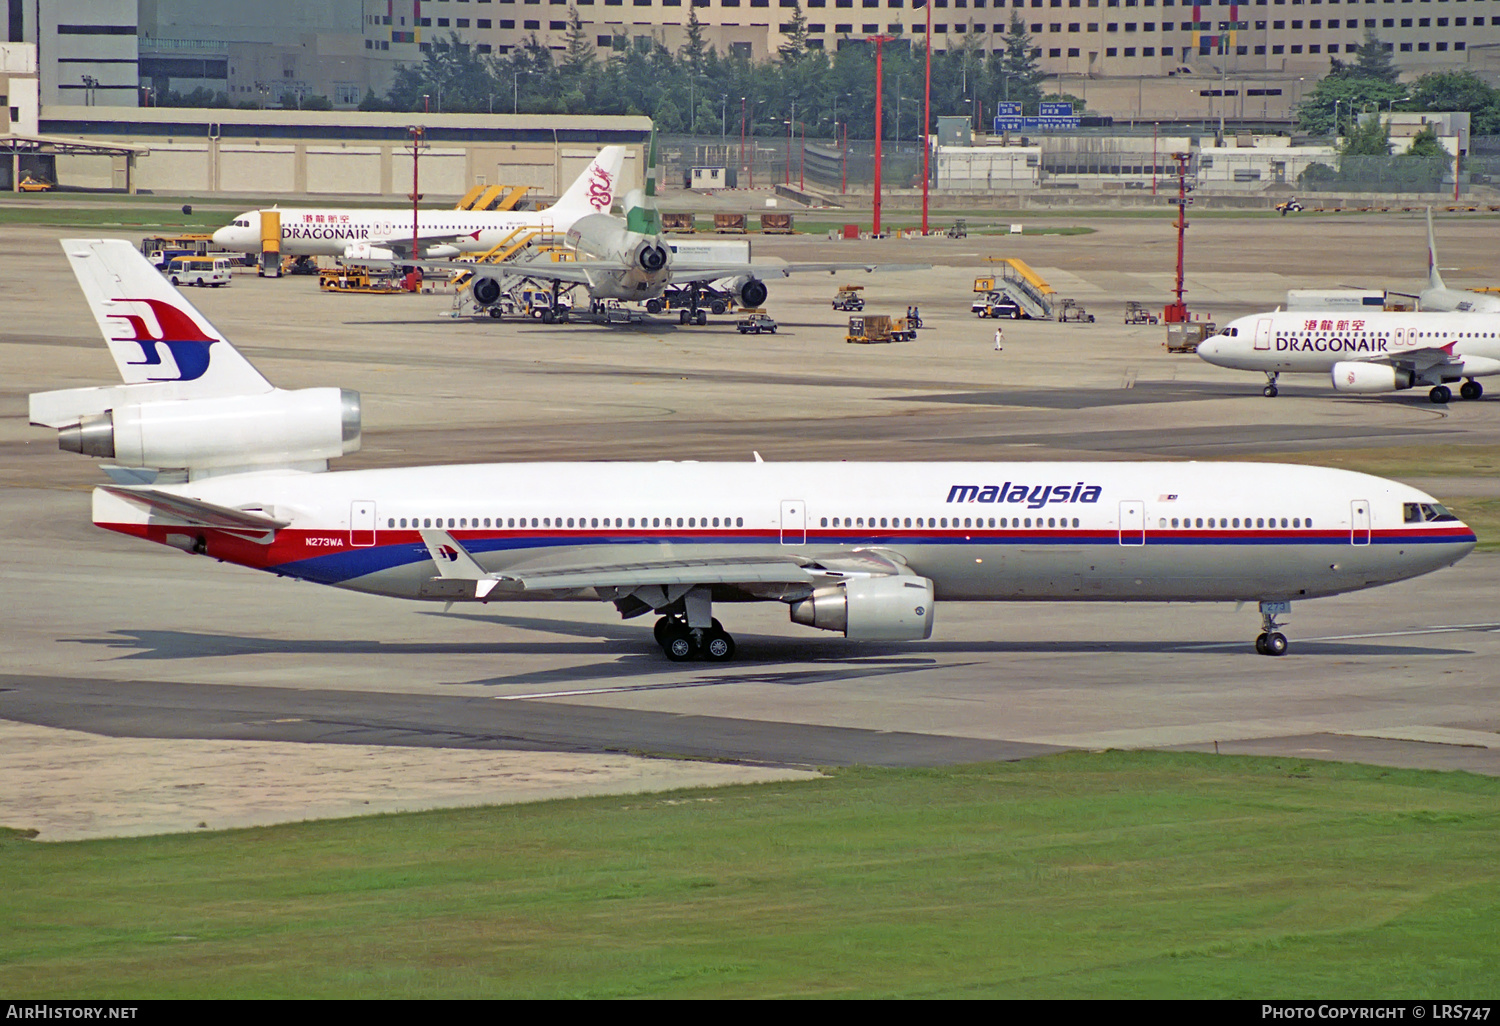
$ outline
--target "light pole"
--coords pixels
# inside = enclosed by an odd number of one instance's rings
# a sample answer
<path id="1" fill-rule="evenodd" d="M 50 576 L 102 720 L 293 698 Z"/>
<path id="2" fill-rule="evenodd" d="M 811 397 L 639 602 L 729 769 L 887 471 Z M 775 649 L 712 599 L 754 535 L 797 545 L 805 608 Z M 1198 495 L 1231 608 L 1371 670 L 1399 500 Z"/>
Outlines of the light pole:
<path id="1" fill-rule="evenodd" d="M 913 98 L 907 98 L 898 94 L 898 107 L 895 138 L 898 156 L 900 151 L 900 144 L 902 140 L 900 127 L 901 121 L 901 106 L 903 102 L 919 103 L 919 101 Z"/>
<path id="2" fill-rule="evenodd" d="M 929 133 L 932 125 L 931 116 L 931 67 L 932 27 L 931 14 L 933 4 L 932 0 L 926 0 L 926 24 L 924 66 L 924 102 L 923 125 L 921 136 L 923 144 L 923 175 L 922 230 L 924 238 L 928 231 L 929 186 L 930 176 L 929 158 L 931 149 L 929 142 Z M 1006 87 L 1008 99 L 1008 75 Z"/>
<path id="3" fill-rule="evenodd" d="M 1334 104 L 1333 125 L 1333 133 L 1336 142 L 1339 134 L 1339 108 L 1342 100 L 1336 99 Z"/>
<path id="4" fill-rule="evenodd" d="M 875 81 L 875 126 L 873 219 L 872 236 L 880 237 L 880 229 L 882 177 L 882 102 L 883 66 L 883 43 L 896 37 L 889 35 L 867 36 L 867 40 L 876 44 Z"/>
<path id="5" fill-rule="evenodd" d="M 521 74 L 529 74 L 530 72 L 522 70 L 513 70 L 513 114 L 518 113 L 518 79 Z"/>

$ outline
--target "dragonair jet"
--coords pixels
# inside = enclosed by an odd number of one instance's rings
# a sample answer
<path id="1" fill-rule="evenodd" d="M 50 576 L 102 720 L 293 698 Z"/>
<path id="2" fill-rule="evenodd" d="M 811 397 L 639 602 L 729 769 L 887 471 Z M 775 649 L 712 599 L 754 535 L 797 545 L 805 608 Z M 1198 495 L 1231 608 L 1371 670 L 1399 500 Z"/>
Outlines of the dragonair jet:
<path id="1" fill-rule="evenodd" d="M 1428 239 L 1428 286 L 1419 293 L 1418 302 L 1420 310 L 1438 312 L 1465 312 L 1500 313 L 1500 295 L 1460 289 L 1451 289 L 1445 285 L 1438 268 L 1435 246 L 1431 207 L 1426 212 Z"/>
<path id="2" fill-rule="evenodd" d="M 1448 385 L 1462 381 L 1459 393 L 1464 400 L 1479 400 L 1484 390 L 1477 377 L 1500 374 L 1500 314 L 1457 313 L 1276 311 L 1238 318 L 1198 345 L 1197 355 L 1205 361 L 1218 366 L 1265 373 L 1267 381 L 1262 394 L 1274 398 L 1278 393 L 1278 377 L 1283 373 L 1327 374 L 1335 391 L 1364 394 L 1383 393 L 1430 385 L 1430 401 L 1445 405 L 1453 395 Z"/>
<path id="3" fill-rule="evenodd" d="M 1300 466 L 1222 463 L 825 463 L 569 462 L 417 467 L 328 472 L 328 461 L 360 447 L 361 406 L 359 394 L 333 387 L 286 391 L 273 386 L 124 240 L 65 240 L 64 248 L 125 384 L 32 394 L 30 420 L 57 430 L 60 448 L 105 460 L 110 482 L 93 490 L 93 523 L 107 530 L 275 574 L 372 594 L 438 602 L 588 599 L 612 602 L 625 619 L 655 613 L 654 639 L 671 660 L 733 658 L 735 641 L 713 616 L 714 606 L 747 601 L 782 602 L 794 623 L 879 643 L 930 638 L 937 601 L 1257 601 L 1262 615 L 1257 651 L 1280 656 L 1288 647 L 1278 621 L 1292 601 L 1357 590 L 1417 576 L 1450 565 L 1473 549 L 1476 535 L 1430 496 L 1404 485 L 1349 471 Z"/>
<path id="4" fill-rule="evenodd" d="M 412 257 L 413 215 L 410 208 L 369 209 L 308 207 L 253 210 L 241 214 L 213 234 L 213 242 L 228 251 L 261 252 L 263 215 L 274 213 L 279 216 L 281 253 L 292 256 L 328 255 L 354 260 L 392 260 Z M 614 203 L 625 156 L 624 146 L 605 146 L 553 206 L 537 211 L 472 211 L 453 209 L 431 209 L 418 212 L 416 235 L 424 257 L 443 259 L 466 253 L 487 252 L 519 229 L 539 229 L 562 236 L 583 216 L 608 212 Z"/>
<path id="5" fill-rule="evenodd" d="M 691 299 L 689 307 L 680 311 L 681 323 L 705 324 L 707 311 L 698 309 L 698 299 L 704 287 L 720 281 L 741 307 L 764 306 L 770 292 L 763 278 L 790 276 L 795 273 L 859 270 L 888 272 L 924 269 L 931 265 L 884 265 L 865 263 L 788 263 L 780 261 L 751 261 L 739 256 L 727 260 L 708 254 L 677 252 L 679 244 L 665 237 L 655 199 L 656 174 L 655 141 L 653 137 L 645 190 L 632 190 L 625 195 L 623 219 L 602 211 L 577 218 L 565 237 L 578 259 L 561 263 L 541 258 L 525 264 L 475 269 L 469 292 L 479 309 L 495 308 L 505 293 L 508 276 L 550 282 L 555 290 L 561 285 L 584 285 L 593 301 L 616 300 L 645 303 L 648 313 L 660 313 L 662 293 L 670 286 L 688 286 Z"/>

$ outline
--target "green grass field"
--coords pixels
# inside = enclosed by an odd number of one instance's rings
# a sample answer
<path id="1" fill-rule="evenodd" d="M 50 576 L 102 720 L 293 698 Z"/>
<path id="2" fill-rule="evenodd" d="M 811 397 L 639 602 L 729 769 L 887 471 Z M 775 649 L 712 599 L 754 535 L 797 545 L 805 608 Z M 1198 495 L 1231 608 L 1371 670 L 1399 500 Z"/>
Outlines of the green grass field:
<path id="1" fill-rule="evenodd" d="M 841 769 L 818 781 L 347 820 L 219 833 L 57 844 L 0 836 L 0 991 L 32 997 L 915 997 L 1486 998 L 1500 985 L 1500 779 L 1296 760 L 1114 752 L 932 770 Z"/>

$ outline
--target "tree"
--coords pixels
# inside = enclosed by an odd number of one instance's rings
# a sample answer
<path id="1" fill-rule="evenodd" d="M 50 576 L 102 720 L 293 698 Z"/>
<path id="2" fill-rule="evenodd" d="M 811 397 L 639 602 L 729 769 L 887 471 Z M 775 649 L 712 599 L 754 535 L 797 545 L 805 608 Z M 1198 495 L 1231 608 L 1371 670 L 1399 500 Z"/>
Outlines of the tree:
<path id="1" fill-rule="evenodd" d="M 1405 98 L 1402 86 L 1371 78 L 1346 76 L 1324 77 L 1300 102 L 1297 109 L 1298 128 L 1318 135 L 1337 134 L 1348 125 L 1355 112 L 1363 108 L 1372 107 L 1378 109 Z"/>
<path id="2" fill-rule="evenodd" d="M 1350 122 L 1339 151 L 1341 157 L 1360 156 L 1372 156 L 1389 157 L 1391 149 L 1391 145 L 1388 125 L 1377 114 Z"/>
<path id="3" fill-rule="evenodd" d="M 794 15 L 786 30 L 782 33 L 786 40 L 778 49 L 779 60 L 784 65 L 794 65 L 808 55 L 807 38 L 807 21 L 799 0 L 797 0 L 794 9 Z"/>
<path id="4" fill-rule="evenodd" d="M 1028 104 L 1034 114 L 1034 106 L 1040 97 L 1040 83 L 1042 76 L 1034 52 L 1033 40 L 1019 14 L 1013 11 L 1007 33 L 1004 38 L 1003 54 L 999 58 L 998 74 L 1001 97 Z"/>
<path id="5" fill-rule="evenodd" d="M 1413 138 L 1405 155 L 1416 157 L 1437 157 L 1446 162 L 1451 162 L 1452 156 L 1440 142 L 1434 125 L 1428 124 Z"/>
<path id="6" fill-rule="evenodd" d="M 712 48 L 706 44 L 702 25 L 696 13 L 696 7 L 690 7 L 686 41 L 679 51 L 679 57 L 687 63 L 689 72 L 695 76 L 700 76 L 704 73 Z"/>
<path id="7" fill-rule="evenodd" d="M 1399 73 L 1387 48 L 1376 36 L 1373 29 L 1367 29 L 1364 42 L 1356 53 L 1356 59 L 1353 65 L 1347 66 L 1347 73 L 1350 77 L 1372 79 L 1393 85 L 1398 81 Z"/>
<path id="8" fill-rule="evenodd" d="M 1455 72 L 1433 72 L 1420 77 L 1410 84 L 1410 101 L 1402 106 L 1415 110 L 1468 112 L 1471 116 L 1471 130 L 1474 135 L 1500 134 L 1500 91 L 1493 89 L 1468 70 Z"/>
<path id="9" fill-rule="evenodd" d="M 570 6 L 569 13 L 566 50 L 560 65 L 560 71 L 577 85 L 580 89 L 591 76 L 597 64 L 597 54 L 594 42 L 585 30 L 576 6 Z"/>

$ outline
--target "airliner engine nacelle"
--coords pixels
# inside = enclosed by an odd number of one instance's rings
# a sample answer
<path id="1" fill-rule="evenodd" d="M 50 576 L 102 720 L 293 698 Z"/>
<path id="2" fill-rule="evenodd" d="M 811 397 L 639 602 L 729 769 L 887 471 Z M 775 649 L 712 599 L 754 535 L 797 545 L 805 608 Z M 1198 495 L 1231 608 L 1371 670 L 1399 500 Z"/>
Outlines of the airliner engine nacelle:
<path id="1" fill-rule="evenodd" d="M 361 441 L 360 393 L 331 387 L 246 395 L 130 404 L 83 417 L 78 423 L 59 428 L 59 447 L 66 451 L 111 459 L 127 467 L 195 470 L 323 460 L 358 451 Z"/>
<path id="2" fill-rule="evenodd" d="M 669 260 L 668 251 L 661 245 L 647 239 L 640 244 L 636 253 L 636 261 L 641 268 L 649 274 L 655 274 L 665 268 Z"/>
<path id="3" fill-rule="evenodd" d="M 737 277 L 730 285 L 729 291 L 735 294 L 737 304 L 743 307 L 758 308 L 764 305 L 768 297 L 768 288 L 762 281 L 752 276 Z"/>
<path id="4" fill-rule="evenodd" d="M 1331 370 L 1331 382 L 1336 391 L 1355 393 L 1381 393 L 1412 388 L 1414 383 L 1412 374 L 1387 364 L 1362 362 L 1341 362 L 1334 364 Z"/>
<path id="5" fill-rule="evenodd" d="M 397 259 L 393 250 L 368 243 L 350 243 L 344 250 L 344 258 L 348 260 L 378 260 L 391 261 Z"/>
<path id="6" fill-rule="evenodd" d="M 470 283 L 470 293 L 473 300 L 479 307 L 490 307 L 498 302 L 503 292 L 500 282 L 495 278 L 484 276 L 475 276 Z"/>
<path id="7" fill-rule="evenodd" d="M 934 586 L 930 579 L 912 576 L 892 576 L 854 579 L 842 584 L 818 589 L 809 597 L 790 605 L 790 618 L 794 622 L 820 629 L 841 632 L 850 640 L 875 641 L 925 640 L 931 636 L 933 624 Z"/>

